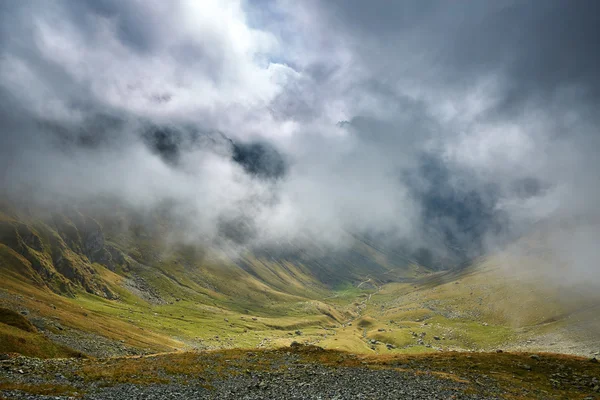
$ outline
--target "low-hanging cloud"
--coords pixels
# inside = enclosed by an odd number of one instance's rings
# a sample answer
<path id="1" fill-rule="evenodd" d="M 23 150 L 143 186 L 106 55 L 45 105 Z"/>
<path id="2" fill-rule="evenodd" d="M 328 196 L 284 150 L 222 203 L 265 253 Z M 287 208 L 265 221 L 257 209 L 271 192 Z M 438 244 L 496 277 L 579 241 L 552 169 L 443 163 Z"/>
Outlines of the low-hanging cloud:
<path id="1" fill-rule="evenodd" d="M 277 1 L 59 1 L 44 3 L 31 0 L 0 5 L 0 182 L 7 198 L 25 199 L 48 205 L 85 202 L 90 199 L 113 198 L 137 210 L 147 210 L 173 203 L 172 216 L 180 221 L 178 238 L 210 245 L 223 240 L 243 247 L 317 243 L 336 248 L 346 245 L 352 234 L 368 235 L 412 251 L 425 264 L 448 266 L 498 247 L 545 219 L 596 216 L 600 198 L 597 153 L 600 148 L 598 125 L 598 26 L 591 1 L 575 5 L 563 1 L 454 4 L 445 2 Z M 587 247 L 583 270 L 598 270 L 588 264 L 593 250 Z"/>

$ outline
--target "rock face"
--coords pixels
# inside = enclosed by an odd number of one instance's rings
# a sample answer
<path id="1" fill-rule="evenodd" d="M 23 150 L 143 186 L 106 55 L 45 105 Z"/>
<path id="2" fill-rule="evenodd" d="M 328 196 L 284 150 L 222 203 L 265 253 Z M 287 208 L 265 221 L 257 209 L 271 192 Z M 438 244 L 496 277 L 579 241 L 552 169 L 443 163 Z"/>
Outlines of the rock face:
<path id="1" fill-rule="evenodd" d="M 114 269 L 114 265 L 111 253 L 105 248 L 105 240 L 102 228 L 98 222 L 92 218 L 83 215 L 79 213 L 73 212 L 67 216 L 63 215 L 53 215 L 53 221 L 56 229 L 61 237 L 74 252 L 84 254 L 91 263 L 96 262 L 106 266 L 110 269 Z"/>
<path id="2" fill-rule="evenodd" d="M 96 221 L 90 218 L 87 218 L 83 227 L 82 234 L 82 238 L 83 250 L 90 260 L 101 259 L 105 256 L 99 253 L 107 253 L 109 259 L 111 258 L 109 253 L 104 247 L 105 244 L 104 235 L 100 226 Z"/>
<path id="3" fill-rule="evenodd" d="M 81 287 L 86 291 L 113 300 L 118 296 L 99 278 L 92 264 L 96 262 L 114 271 L 115 265 L 114 257 L 122 264 L 126 260 L 117 250 L 106 245 L 102 228 L 98 222 L 77 212 L 71 212 L 67 214 L 55 214 L 47 221 L 38 220 L 14 219 L 0 213 L 0 244 L 7 246 L 29 262 L 32 270 L 28 277 L 57 293 L 69 296 L 74 294 L 75 287 Z"/>
<path id="4" fill-rule="evenodd" d="M 37 251 L 43 251 L 42 243 L 41 239 L 24 224 L 19 224 L 16 228 L 16 232 L 17 234 L 25 245 Z"/>

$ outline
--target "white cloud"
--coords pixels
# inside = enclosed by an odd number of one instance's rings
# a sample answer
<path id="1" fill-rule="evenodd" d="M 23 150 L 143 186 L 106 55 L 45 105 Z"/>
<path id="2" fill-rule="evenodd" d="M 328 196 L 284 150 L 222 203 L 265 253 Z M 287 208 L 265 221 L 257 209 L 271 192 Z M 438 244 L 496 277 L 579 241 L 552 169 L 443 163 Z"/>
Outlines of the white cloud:
<path id="1" fill-rule="evenodd" d="M 554 214 L 557 209 L 590 210 L 599 196 L 592 186 L 596 143 L 589 144 L 597 117 L 584 112 L 590 100 L 566 83 L 546 98 L 543 78 L 536 81 L 512 63 L 524 58 L 523 65 L 538 66 L 526 50 L 537 49 L 480 27 L 502 14 L 504 7 L 480 5 L 469 11 L 441 3 L 429 7 L 420 3 L 287 1 L 247 2 L 238 1 L 82 0 L 78 2 L 15 2 L 0 12 L 0 95 L 7 99 L 1 115 L 7 121 L 0 137 L 7 187 L 35 181 L 40 193 L 67 194 L 82 197 L 109 193 L 141 208 L 150 208 L 167 200 L 176 200 L 190 225 L 206 236 L 217 236 L 220 218 L 241 216 L 257 223 L 256 241 L 289 240 L 307 234 L 334 244 L 343 230 L 395 232 L 394 240 L 413 240 L 415 247 L 440 244 L 426 237 L 444 223 L 458 237 L 469 237 L 458 216 L 433 214 L 434 222 L 424 215 L 451 202 L 450 212 L 460 213 L 474 197 L 480 217 L 502 209 L 513 219 L 533 219 Z M 257 178 L 232 161 L 228 150 L 213 152 L 185 142 L 177 166 L 166 164 L 141 138 L 141 119 L 163 126 L 192 126 L 199 132 L 223 131 L 228 137 L 243 141 L 267 141 L 283 151 L 290 168 L 286 176 L 275 182 Z M 125 122 L 107 133 L 85 124 L 97 114 L 110 115 Z M 512 187 L 527 178 L 549 189 L 520 198 Z M 87 134 L 108 145 L 81 149 L 74 142 L 90 140 Z M 568 195 L 579 191 L 586 194 L 585 201 Z M 488 50 L 486 39 L 497 45 Z M 70 148 L 61 135 L 70 136 Z"/>

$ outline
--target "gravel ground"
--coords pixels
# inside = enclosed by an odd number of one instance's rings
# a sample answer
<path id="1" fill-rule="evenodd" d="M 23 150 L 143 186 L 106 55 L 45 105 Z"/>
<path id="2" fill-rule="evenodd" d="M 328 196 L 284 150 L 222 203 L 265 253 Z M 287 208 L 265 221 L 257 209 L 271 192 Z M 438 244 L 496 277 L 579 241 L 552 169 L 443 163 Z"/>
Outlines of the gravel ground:
<path id="1" fill-rule="evenodd" d="M 111 399 L 134 398 L 161 399 L 175 399 L 179 397 L 207 399 L 299 399 L 401 399 L 447 399 L 451 398 L 472 399 L 487 398 L 480 396 L 467 396 L 457 387 L 443 380 L 430 377 L 402 374 L 392 371 L 375 371 L 363 369 L 340 369 L 333 371 L 322 368 L 315 368 L 308 373 L 298 370 L 292 371 L 286 376 L 271 374 L 262 374 L 258 376 L 243 376 L 213 383 L 215 387 L 212 391 L 198 386 L 174 386 L 170 385 L 141 388 L 132 385 L 107 389 L 89 397 L 91 399 Z"/>
<path id="2" fill-rule="evenodd" d="M 449 353 L 441 358 L 433 355 L 409 356 L 402 358 L 366 358 L 362 356 L 323 350 L 315 346 L 298 345 L 286 349 L 257 351 L 234 350 L 209 352 L 176 353 L 139 357 L 92 359 L 59 359 L 43 360 L 13 355 L 0 355 L 0 399 L 158 399 L 246 399 L 321 399 L 501 399 L 505 398 L 554 399 L 600 399 L 600 363 L 595 359 L 586 359 L 555 355 Z M 504 375 L 513 378 L 510 384 L 496 378 Z"/>
<path id="3" fill-rule="evenodd" d="M 68 394 L 59 396 L 57 391 L 51 396 L 28 394 L 18 390 L 0 390 L 0 398 L 11 399 L 55 399 L 78 398 L 99 400 L 104 399 L 266 399 L 459 399 L 488 399 L 499 398 L 500 390 L 488 387 L 476 394 L 466 394 L 466 389 L 473 390 L 471 385 L 432 374 L 386 368 L 370 368 L 365 365 L 351 366 L 330 366 L 304 360 L 302 355 L 293 351 L 270 353 L 249 352 L 236 360 L 217 354 L 198 355 L 194 363 L 203 364 L 203 373 L 171 375 L 162 372 L 156 377 L 169 383 L 156 384 L 151 381 L 143 384 L 120 383 L 114 381 L 114 376 L 106 379 L 96 377 L 90 380 L 83 372 L 87 366 L 95 366 L 107 371 L 119 368 L 119 359 L 62 359 L 44 360 L 15 356 L 0 361 L 0 389 L 3 383 L 34 386 L 51 385 L 53 391 L 63 386 L 72 388 Z M 132 361 L 147 361 L 145 369 L 158 365 L 160 360 L 151 357 Z M 346 355 L 341 360 L 355 360 L 354 356 Z"/>
<path id="4" fill-rule="evenodd" d="M 293 367 L 283 373 L 269 373 L 243 374 L 226 379 L 211 381 L 208 389 L 205 381 L 192 379 L 188 384 L 137 385 L 127 384 L 101 388 L 94 388 L 82 398 L 91 400 L 112 399 L 242 399 L 248 400 L 259 399 L 323 399 L 492 399 L 500 397 L 491 395 L 475 394 L 467 395 L 464 391 L 466 385 L 432 376 L 405 373 L 389 370 L 373 370 L 365 368 L 339 368 L 333 369 L 321 366 Z M 53 399 L 69 397 L 37 396 L 15 392 L 4 392 L 5 399 Z"/>

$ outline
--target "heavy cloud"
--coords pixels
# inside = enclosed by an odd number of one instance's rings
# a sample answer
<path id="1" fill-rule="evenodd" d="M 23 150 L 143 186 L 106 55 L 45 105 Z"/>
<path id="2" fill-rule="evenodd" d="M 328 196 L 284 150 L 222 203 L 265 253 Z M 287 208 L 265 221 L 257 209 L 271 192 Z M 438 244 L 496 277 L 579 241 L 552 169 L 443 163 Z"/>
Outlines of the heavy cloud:
<path id="1" fill-rule="evenodd" d="M 308 240 L 334 247 L 346 246 L 350 234 L 364 234 L 404 246 L 432 266 L 446 260 L 451 265 L 499 247 L 543 220 L 596 216 L 600 197 L 598 116 L 599 94 L 598 7 L 595 2 L 494 2 L 459 4 L 439 1 L 304 1 L 42 1 L 6 2 L 0 6 L 0 182 L 7 198 L 29 199 L 43 204 L 84 203 L 90 199 L 115 198 L 135 209 L 149 210 L 169 202 L 177 205 L 173 214 L 183 222 L 180 234 L 187 240 L 212 242 L 224 239 L 240 246 L 279 246 Z M 598 250 L 585 245 L 585 271 L 598 270 L 588 262 Z"/>

